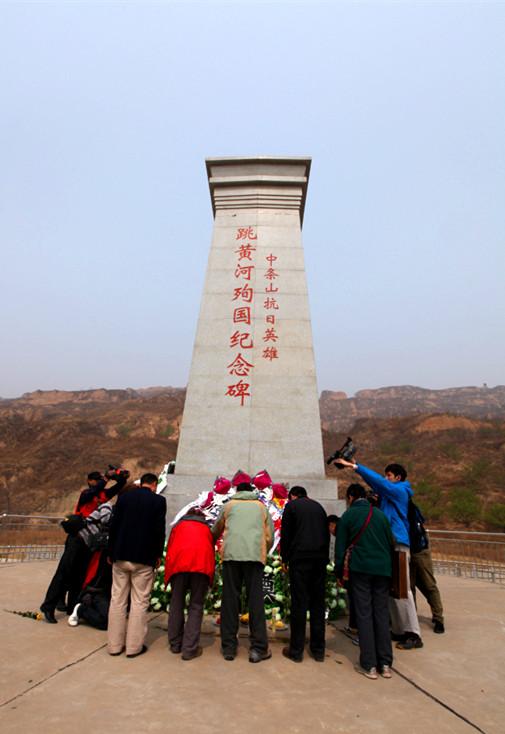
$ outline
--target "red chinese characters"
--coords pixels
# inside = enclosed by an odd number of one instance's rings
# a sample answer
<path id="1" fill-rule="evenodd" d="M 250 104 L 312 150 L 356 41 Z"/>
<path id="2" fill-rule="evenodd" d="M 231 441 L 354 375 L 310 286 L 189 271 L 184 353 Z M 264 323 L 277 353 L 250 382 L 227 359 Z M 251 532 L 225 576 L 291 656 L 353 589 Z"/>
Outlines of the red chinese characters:
<path id="1" fill-rule="evenodd" d="M 232 320 L 233 324 L 251 325 L 254 290 L 252 286 L 253 276 L 255 270 L 254 259 L 257 236 L 252 226 L 236 228 L 235 241 L 241 241 L 234 251 L 237 258 L 235 265 L 234 274 L 235 279 L 245 281 L 233 289 L 231 300 L 251 305 L 243 306 L 234 306 L 232 313 Z M 228 374 L 239 378 L 248 377 L 254 366 L 253 362 L 246 359 L 240 350 L 227 366 Z M 229 343 L 229 349 L 251 350 L 254 346 L 251 330 L 240 330 L 236 329 L 230 336 Z M 240 379 L 234 384 L 228 385 L 225 395 L 239 400 L 242 407 L 245 403 L 246 398 L 251 397 L 251 383 Z"/>
<path id="2" fill-rule="evenodd" d="M 251 313 L 249 307 L 239 307 L 234 309 L 233 316 L 233 323 L 240 323 L 251 324 Z"/>
<path id="3" fill-rule="evenodd" d="M 250 282 L 253 269 L 254 271 L 254 266 L 243 266 L 239 264 L 236 268 L 235 273 L 235 278 L 239 278 L 241 277 Z"/>
<path id="4" fill-rule="evenodd" d="M 249 226 L 244 228 L 237 228 L 236 240 L 244 239 L 252 240 L 256 240 L 257 236 L 255 235 L 253 227 Z"/>
<path id="5" fill-rule="evenodd" d="M 227 367 L 229 371 L 229 374 L 240 376 L 248 376 L 249 372 L 254 366 L 242 357 L 240 352 L 231 363 Z"/>
<path id="6" fill-rule="evenodd" d="M 265 310 L 269 310 L 273 309 L 278 310 L 279 306 L 275 298 L 273 298 L 267 297 L 264 302 L 264 306 Z"/>
<path id="7" fill-rule="evenodd" d="M 244 404 L 245 397 L 250 397 L 250 391 L 249 393 L 250 384 L 246 383 L 239 379 L 239 382 L 233 385 L 229 385 L 227 390 L 225 394 L 228 396 L 235 397 L 239 398 L 241 406 L 245 405 Z"/>
<path id="8" fill-rule="evenodd" d="M 268 264 L 264 277 L 267 284 L 264 290 L 266 296 L 263 303 L 263 307 L 266 312 L 265 319 L 266 327 L 262 338 L 263 342 L 276 344 L 280 338 L 275 328 L 276 320 L 276 314 L 271 312 L 279 311 L 279 304 L 275 296 L 269 294 L 279 293 L 279 288 L 275 283 L 280 275 L 279 270 L 276 264 L 278 257 L 271 252 L 265 259 Z M 278 346 L 267 346 L 263 349 L 262 358 L 271 361 L 279 358 Z"/>
<path id="9" fill-rule="evenodd" d="M 250 244 L 241 244 L 237 250 L 234 251 L 238 254 L 238 260 L 247 260 L 252 261 L 252 254 L 256 251 L 256 247 Z"/>
<path id="10" fill-rule="evenodd" d="M 230 348 L 234 348 L 238 346 L 243 349 L 252 349 L 253 345 L 251 334 L 247 332 L 240 332 L 237 330 L 231 335 L 229 344 Z"/>
<path id="11" fill-rule="evenodd" d="M 276 332 L 274 327 L 270 327 L 272 328 L 267 328 L 263 337 L 263 341 L 267 342 L 270 341 L 275 342 L 278 340 L 278 336 Z"/>
<path id="12" fill-rule="evenodd" d="M 276 347 L 266 347 L 263 351 L 262 357 L 271 361 L 274 359 L 278 359 L 278 351 Z"/>
<path id="13" fill-rule="evenodd" d="M 278 272 L 274 270 L 275 269 L 271 267 L 267 269 L 265 274 L 265 278 L 269 280 L 273 280 L 279 277 L 279 276 Z"/>
<path id="14" fill-rule="evenodd" d="M 232 300 L 238 300 L 239 298 L 243 301 L 247 303 L 251 303 L 253 298 L 253 289 L 249 286 L 245 285 L 234 289 L 234 295 Z"/>

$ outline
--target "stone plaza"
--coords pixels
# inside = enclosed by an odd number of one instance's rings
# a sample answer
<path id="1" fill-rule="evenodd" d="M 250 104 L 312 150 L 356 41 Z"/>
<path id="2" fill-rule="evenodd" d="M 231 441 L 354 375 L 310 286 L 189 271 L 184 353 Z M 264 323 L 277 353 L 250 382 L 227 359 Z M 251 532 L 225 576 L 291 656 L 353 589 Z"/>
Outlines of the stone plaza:
<path id="1" fill-rule="evenodd" d="M 244 734 L 308 734 L 341 732 L 345 734 L 425 734 L 432 731 L 438 734 L 502 734 L 505 727 L 504 667 L 505 587 L 484 581 L 439 575 L 438 579 L 447 615 L 446 635 L 432 634 L 428 607 L 421 596 L 418 605 L 425 647 L 409 652 L 395 650 L 392 680 L 369 681 L 352 670 L 359 651 L 341 631 L 345 620 L 328 625 L 326 660 L 320 665 L 309 657 L 297 666 L 280 654 L 288 632 L 271 633 L 272 659 L 258 666 L 247 663 L 247 627 L 240 639 L 238 658 L 231 664 L 221 657 L 219 633 L 211 618 L 205 619 L 202 637 L 203 656 L 187 663 L 168 651 L 165 613 L 151 615 L 147 641 L 149 653 L 134 660 L 110 657 L 106 651 L 106 633 L 86 626 L 69 627 L 63 614 L 57 613 L 59 624 L 51 625 L 12 614 L 5 610 L 36 610 L 55 568 L 54 562 L 36 561 L 0 566 L 0 638 L 2 661 L 0 668 L 0 729 L 3 734 L 52 734 L 56 732 L 124 734 L 143 732 L 168 732 L 176 734 L 207 734 L 240 732 Z"/>

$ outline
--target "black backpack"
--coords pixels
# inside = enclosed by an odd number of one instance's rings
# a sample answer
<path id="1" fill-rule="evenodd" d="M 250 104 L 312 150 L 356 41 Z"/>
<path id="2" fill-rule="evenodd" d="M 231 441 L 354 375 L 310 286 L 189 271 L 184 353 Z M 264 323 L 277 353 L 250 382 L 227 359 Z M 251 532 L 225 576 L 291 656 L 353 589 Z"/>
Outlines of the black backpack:
<path id="1" fill-rule="evenodd" d="M 414 502 L 409 498 L 407 518 L 409 525 L 410 549 L 411 554 L 414 554 L 426 549 L 429 547 L 429 542 L 427 532 L 424 526 L 424 518 L 420 510 Z"/>
<path id="2" fill-rule="evenodd" d="M 85 517 L 77 513 L 67 515 L 64 520 L 60 524 L 61 526 L 67 534 L 74 537 L 78 535 L 79 531 L 83 529 L 86 525 Z"/>

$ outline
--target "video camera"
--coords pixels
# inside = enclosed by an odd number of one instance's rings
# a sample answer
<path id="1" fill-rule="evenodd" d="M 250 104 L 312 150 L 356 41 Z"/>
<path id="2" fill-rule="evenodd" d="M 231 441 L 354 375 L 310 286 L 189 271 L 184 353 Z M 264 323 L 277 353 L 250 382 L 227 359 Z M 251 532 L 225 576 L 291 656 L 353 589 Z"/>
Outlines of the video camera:
<path id="1" fill-rule="evenodd" d="M 105 473 L 105 477 L 108 479 L 113 479 L 124 478 L 126 479 L 130 476 L 130 472 L 128 470 L 116 467 L 110 464 L 109 463 L 108 469 Z"/>
<path id="2" fill-rule="evenodd" d="M 347 461 L 351 461 L 355 454 L 357 449 L 354 445 L 351 437 L 348 437 L 342 447 L 334 452 L 326 461 L 328 465 L 334 462 L 338 459 L 343 459 Z M 343 467 L 335 463 L 336 469 L 343 469 Z"/>

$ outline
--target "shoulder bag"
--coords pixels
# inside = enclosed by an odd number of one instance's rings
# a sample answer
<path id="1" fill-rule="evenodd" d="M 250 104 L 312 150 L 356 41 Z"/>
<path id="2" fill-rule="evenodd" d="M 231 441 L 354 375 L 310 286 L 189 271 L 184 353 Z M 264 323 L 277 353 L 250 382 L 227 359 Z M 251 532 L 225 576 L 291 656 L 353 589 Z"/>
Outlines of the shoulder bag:
<path id="1" fill-rule="evenodd" d="M 373 511 L 373 507 L 371 504 L 368 513 L 364 523 L 357 534 L 351 542 L 347 548 L 344 557 L 342 579 L 345 583 L 349 580 L 350 562 L 353 550 L 356 545 L 362 536 L 369 524 L 372 516 Z"/>

